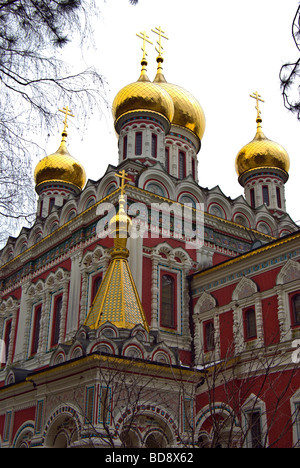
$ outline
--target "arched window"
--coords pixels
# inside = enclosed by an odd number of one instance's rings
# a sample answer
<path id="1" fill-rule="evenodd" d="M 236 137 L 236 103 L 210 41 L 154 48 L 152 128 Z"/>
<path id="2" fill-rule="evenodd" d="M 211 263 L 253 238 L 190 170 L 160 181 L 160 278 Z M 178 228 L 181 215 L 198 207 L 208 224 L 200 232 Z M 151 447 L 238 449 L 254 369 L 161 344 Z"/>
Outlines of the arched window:
<path id="1" fill-rule="evenodd" d="M 297 294 L 293 296 L 292 301 L 293 323 L 293 325 L 300 325 L 300 294 Z"/>
<path id="2" fill-rule="evenodd" d="M 160 322 L 162 327 L 175 328 L 176 324 L 175 315 L 175 281 L 174 277 L 168 274 L 163 274 L 161 278 L 161 307 Z"/>
<path id="3" fill-rule="evenodd" d="M 42 311 L 42 307 L 40 304 L 35 310 L 34 319 L 33 336 L 32 343 L 32 347 L 31 354 L 35 354 L 37 352 L 38 348 L 39 339 L 40 329 L 41 315 Z"/>
<path id="4" fill-rule="evenodd" d="M 245 311 L 245 335 L 246 339 L 255 338 L 256 336 L 256 321 L 255 310 L 253 309 L 249 309 Z"/>
<path id="5" fill-rule="evenodd" d="M 52 339 L 51 343 L 53 347 L 54 346 L 57 345 L 59 341 L 60 329 L 61 316 L 62 304 L 62 294 L 55 299 L 54 309 L 53 320 L 52 335 Z"/>

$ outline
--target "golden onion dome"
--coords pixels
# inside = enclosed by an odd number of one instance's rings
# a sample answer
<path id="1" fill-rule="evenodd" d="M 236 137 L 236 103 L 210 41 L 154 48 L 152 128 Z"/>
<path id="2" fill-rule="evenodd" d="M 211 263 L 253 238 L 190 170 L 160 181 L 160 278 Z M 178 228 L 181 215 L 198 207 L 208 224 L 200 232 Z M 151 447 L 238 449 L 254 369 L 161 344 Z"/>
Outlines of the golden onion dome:
<path id="1" fill-rule="evenodd" d="M 114 99 L 112 107 L 112 112 L 115 123 L 115 127 L 118 132 L 118 123 L 121 118 L 130 113 L 139 111 L 150 112 L 163 116 L 168 122 L 172 121 L 174 113 L 174 107 L 173 102 L 169 94 L 161 87 L 157 84 L 151 82 L 146 73 L 146 61 L 142 61 L 142 69 L 141 74 L 137 82 L 131 83 L 120 90 Z"/>
<path id="2" fill-rule="evenodd" d="M 204 112 L 198 100 L 189 92 L 180 86 L 173 84 L 167 82 L 162 72 L 161 64 L 163 60 L 161 56 L 157 58 L 158 66 L 157 74 L 154 80 L 155 83 L 159 84 L 162 88 L 166 90 L 173 100 L 174 108 L 174 116 L 172 120 L 172 125 L 178 126 L 187 129 L 196 135 L 199 139 L 201 141 L 205 131 L 206 121 Z"/>
<path id="3" fill-rule="evenodd" d="M 86 182 L 86 174 L 82 165 L 74 158 L 70 154 L 67 148 L 66 139 L 67 134 L 63 131 L 62 136 L 62 140 L 60 146 L 56 152 L 43 158 L 37 165 L 34 172 L 36 188 L 37 193 L 41 184 L 57 182 L 69 184 L 75 187 L 81 191 L 83 189 Z"/>
<path id="4" fill-rule="evenodd" d="M 276 169 L 283 172 L 285 178 L 287 181 L 290 164 L 290 160 L 287 152 L 281 145 L 268 139 L 264 134 L 261 127 L 262 120 L 259 116 L 256 121 L 257 123 L 257 131 L 254 139 L 242 148 L 237 155 L 235 163 L 237 175 L 240 177 L 245 174 L 255 170 L 268 168 L 269 169 Z"/>

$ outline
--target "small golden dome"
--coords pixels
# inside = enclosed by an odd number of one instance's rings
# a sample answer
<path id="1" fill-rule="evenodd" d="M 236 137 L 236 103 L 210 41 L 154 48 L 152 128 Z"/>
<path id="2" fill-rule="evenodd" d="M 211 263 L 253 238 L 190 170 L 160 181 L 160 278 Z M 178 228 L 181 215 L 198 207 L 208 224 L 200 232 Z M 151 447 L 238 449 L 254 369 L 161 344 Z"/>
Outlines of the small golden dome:
<path id="1" fill-rule="evenodd" d="M 66 144 L 66 139 L 67 133 L 62 133 L 63 137 L 59 149 L 54 153 L 42 159 L 37 165 L 34 172 L 34 175 L 36 187 L 36 191 L 38 192 L 39 186 L 47 182 L 60 182 L 69 184 L 75 186 L 77 189 L 82 190 L 86 182 L 86 174 L 82 165 L 74 158 L 69 154 Z"/>
<path id="2" fill-rule="evenodd" d="M 206 123 L 205 115 L 201 106 L 195 97 L 189 92 L 183 88 L 177 85 L 168 83 L 163 75 L 160 63 L 162 60 L 160 56 L 157 61 L 159 63 L 157 75 L 156 76 L 154 82 L 158 84 L 169 93 L 173 101 L 174 107 L 174 116 L 172 120 L 172 125 L 173 125 L 185 128 L 189 130 L 193 133 L 201 140 L 204 134 Z"/>
<path id="3" fill-rule="evenodd" d="M 262 168 L 277 169 L 283 171 L 287 179 L 290 166 L 290 160 L 287 152 L 281 145 L 268 139 L 264 134 L 261 128 L 261 118 L 257 118 L 257 131 L 254 139 L 242 148 L 237 155 L 235 163 L 237 173 L 240 177 L 246 173 Z"/>
<path id="4" fill-rule="evenodd" d="M 146 69 L 142 69 L 142 72 L 138 81 L 130 84 L 121 89 L 116 96 L 113 102 L 112 111 L 116 129 L 117 129 L 117 124 L 120 118 L 131 112 L 148 111 L 161 115 L 170 122 L 172 120 L 174 113 L 174 107 L 173 102 L 169 94 L 157 84 L 150 82 L 145 70 Z"/>

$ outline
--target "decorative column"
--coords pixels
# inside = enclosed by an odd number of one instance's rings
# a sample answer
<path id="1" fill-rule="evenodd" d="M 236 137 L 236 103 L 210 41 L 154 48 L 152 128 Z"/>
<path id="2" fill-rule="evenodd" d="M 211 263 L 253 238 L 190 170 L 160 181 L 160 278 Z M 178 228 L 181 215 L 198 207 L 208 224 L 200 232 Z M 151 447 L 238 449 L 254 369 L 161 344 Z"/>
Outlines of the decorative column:
<path id="1" fill-rule="evenodd" d="M 158 264 L 161 258 L 160 256 L 156 254 L 152 254 L 152 274 L 151 297 L 151 320 L 150 329 L 154 330 L 158 330 L 159 326 L 158 321 L 159 295 L 158 278 Z"/>

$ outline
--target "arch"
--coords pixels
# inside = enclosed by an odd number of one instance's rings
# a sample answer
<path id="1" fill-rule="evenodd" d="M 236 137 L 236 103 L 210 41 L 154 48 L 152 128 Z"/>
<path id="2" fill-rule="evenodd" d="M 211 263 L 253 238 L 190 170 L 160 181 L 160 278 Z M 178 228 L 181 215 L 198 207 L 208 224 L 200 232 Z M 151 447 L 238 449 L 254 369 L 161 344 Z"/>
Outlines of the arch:
<path id="1" fill-rule="evenodd" d="M 100 337 L 94 341 L 88 346 L 87 350 L 87 354 L 90 354 L 94 352 L 98 352 L 108 354 L 117 355 L 118 353 L 117 345 L 111 340 L 107 338 L 101 337 Z"/>
<path id="2" fill-rule="evenodd" d="M 213 309 L 217 306 L 216 300 L 212 295 L 207 293 L 208 292 L 203 292 L 197 301 L 194 308 L 194 314 L 197 314 L 207 312 Z"/>
<path id="3" fill-rule="evenodd" d="M 276 280 L 276 284 L 278 285 L 283 284 L 294 281 L 300 279 L 300 263 L 292 259 L 289 259 L 282 268 L 277 276 Z"/>
<path id="4" fill-rule="evenodd" d="M 195 431 L 195 440 L 199 440 L 202 434 L 206 434 L 207 438 L 206 443 L 213 441 L 215 447 L 238 447 L 241 433 L 241 429 L 239 421 L 232 408 L 224 402 L 214 402 L 216 403 L 205 405 L 196 416 Z"/>
<path id="5" fill-rule="evenodd" d="M 95 186 L 94 185 L 90 185 L 85 188 L 85 190 L 81 193 L 80 198 L 78 204 L 78 212 L 80 213 L 86 210 L 86 209 L 90 207 L 86 205 L 88 205 L 90 200 L 94 200 L 94 203 L 97 199 L 97 195 Z"/>
<path id="6" fill-rule="evenodd" d="M 249 278 L 243 277 L 237 285 L 233 292 L 232 296 L 232 300 L 233 300 L 237 301 L 251 296 L 257 292 L 258 292 L 258 288 L 255 282 Z"/>
<path id="7" fill-rule="evenodd" d="M 148 435 L 157 431 L 161 434 L 163 433 L 166 439 L 165 446 L 174 447 L 181 442 L 178 438 L 179 430 L 176 422 L 178 417 L 169 410 L 166 410 L 163 406 L 147 403 L 143 404 L 142 402 L 139 406 L 134 405 L 133 407 L 128 406 L 125 412 L 119 409 L 115 419 L 119 423 L 115 426 L 121 438 L 125 438 L 125 434 L 131 430 L 135 432 L 137 440 L 141 441 L 141 446 L 145 448 L 145 443 Z"/>
<path id="8" fill-rule="evenodd" d="M 80 411 L 71 404 L 66 403 L 66 404 L 57 408 L 49 417 L 45 426 L 43 436 L 44 442 L 44 446 L 48 448 L 65 448 L 69 447 L 80 438 L 81 428 Z"/>
<path id="9" fill-rule="evenodd" d="M 28 421 L 22 425 L 18 430 L 15 435 L 12 445 L 12 448 L 30 448 L 31 444 L 31 440 L 34 434 L 34 422 L 32 421 Z"/>

